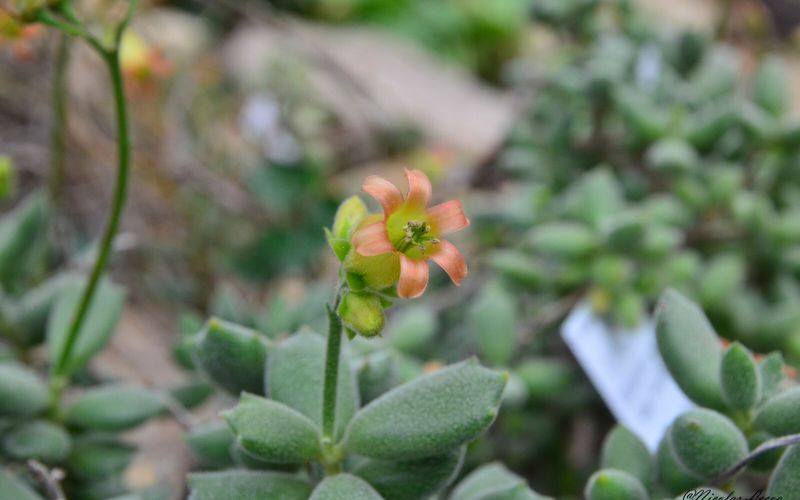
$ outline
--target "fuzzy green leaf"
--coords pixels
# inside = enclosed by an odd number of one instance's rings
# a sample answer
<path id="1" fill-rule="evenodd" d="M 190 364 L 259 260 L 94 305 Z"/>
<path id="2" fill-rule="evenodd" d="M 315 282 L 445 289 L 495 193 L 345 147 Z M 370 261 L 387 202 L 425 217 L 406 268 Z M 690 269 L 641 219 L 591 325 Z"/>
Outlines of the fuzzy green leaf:
<path id="1" fill-rule="evenodd" d="M 312 490 L 311 485 L 303 480 L 291 475 L 271 472 L 260 472 L 237 470 L 228 471 L 190 474 L 188 480 L 190 491 L 189 500 L 218 500 L 225 499 L 248 500 L 263 500 L 267 499 L 286 500 L 307 500 Z"/>
<path id="2" fill-rule="evenodd" d="M 530 288 L 535 288 L 543 284 L 547 279 L 546 267 L 542 262 L 538 261 L 529 254 L 514 250 L 509 250 L 501 249 L 492 251 L 489 255 L 487 259 L 489 266 L 494 270 L 498 272 L 506 278 Z"/>
<path id="3" fill-rule="evenodd" d="M 25 367 L 12 363 L 1 363 L 0 368 L 0 415 L 7 416 L 27 416 L 34 415 L 42 411 L 47 406 L 48 392 L 46 387 L 36 374 Z"/>
<path id="4" fill-rule="evenodd" d="M 306 416 L 318 426 L 322 424 L 322 397 L 325 357 L 325 341 L 318 335 L 308 332 L 301 332 L 290 337 L 274 347 L 269 359 L 265 384 L 268 396 L 272 399 L 285 404 Z M 349 357 L 345 350 L 341 353 L 338 377 L 336 416 L 336 436 L 340 437 L 359 406 L 359 397 L 354 374 L 351 370 Z"/>
<path id="5" fill-rule="evenodd" d="M 93 356 L 108 343 L 120 318 L 125 302 L 125 291 L 107 279 L 103 279 L 100 283 L 89 307 L 79 332 L 64 366 L 59 368 L 62 374 L 72 374 L 86 366 Z M 56 365 L 66 348 L 67 336 L 71 327 L 73 316 L 76 312 L 86 287 L 86 280 L 71 280 L 63 286 L 48 319 L 47 332 L 47 341 L 51 363 Z"/>
<path id="6" fill-rule="evenodd" d="M 800 492 L 800 445 L 794 445 L 786 451 L 772 474 L 767 491 L 767 495 L 773 498 L 783 498 L 784 500 L 797 499 Z"/>
<path id="7" fill-rule="evenodd" d="M 307 417 L 295 410 L 281 403 L 250 394 L 244 393 L 240 398 L 239 404 L 233 409 L 223 413 L 237 440 L 242 449 L 258 458 L 275 463 L 304 463 L 317 457 L 320 450 L 320 437 L 318 427 Z"/>
<path id="8" fill-rule="evenodd" d="M 89 435 L 76 440 L 71 453 L 67 461 L 67 469 L 72 476 L 85 480 L 98 480 L 121 473 L 128 465 L 136 452 L 135 448 L 120 441 L 115 436 L 99 435 Z"/>
<path id="9" fill-rule="evenodd" d="M 518 331 L 518 315 L 516 301 L 516 297 L 509 293 L 498 283 L 490 283 L 484 287 L 469 309 L 467 319 L 470 329 L 478 347 L 482 359 L 492 366 L 504 366 L 508 364 L 515 350 Z"/>
<path id="10" fill-rule="evenodd" d="M 725 407 L 722 397 L 719 374 L 722 356 L 721 347 L 717 336 L 705 315 L 700 308 L 678 292 L 670 289 L 665 292 L 660 299 L 657 314 L 657 337 L 660 353 L 668 369 L 677 383 L 688 397 L 700 405 L 720 410 Z"/>
<path id="11" fill-rule="evenodd" d="M 496 417 L 507 375 L 483 368 L 474 360 L 468 360 L 427 375 L 395 389 L 374 401 L 359 411 L 352 420 L 345 436 L 345 447 L 348 452 L 378 459 L 409 460 L 433 455 L 461 445 L 475 438 L 489 427 Z"/>
<path id="12" fill-rule="evenodd" d="M 658 477 L 660 483 L 670 494 L 677 495 L 702 484 L 701 480 L 693 476 L 684 466 L 680 464 L 675 454 L 669 435 L 669 429 L 659 444 L 657 451 L 656 458 Z"/>
<path id="13" fill-rule="evenodd" d="M 419 352 L 437 332 L 437 322 L 436 315 L 429 307 L 422 305 L 408 306 L 392 318 L 387 337 L 391 345 L 400 352 L 410 354 Z"/>
<path id="14" fill-rule="evenodd" d="M 632 475 L 620 470 L 610 469 L 605 469 L 596 472 L 591 476 L 585 488 L 584 495 L 587 500 L 649 500 L 649 496 L 646 489 L 638 479 Z"/>
<path id="15" fill-rule="evenodd" d="M 528 246 L 542 254 L 565 258 L 578 258 L 585 257 L 596 249 L 599 243 L 596 234 L 585 225 L 569 222 L 557 222 L 540 225 L 534 228 L 527 238 Z"/>
<path id="16" fill-rule="evenodd" d="M 600 465 L 604 469 L 616 469 L 626 472 L 635 477 L 645 486 L 649 486 L 652 482 L 654 475 L 654 467 L 653 458 L 646 446 L 639 438 L 623 425 L 616 425 L 606 437 L 602 448 Z"/>
<path id="17" fill-rule="evenodd" d="M 782 436 L 796 433 L 800 433 L 800 387 L 795 387 L 776 395 L 766 401 L 756 414 L 755 423 L 757 427 L 768 432 L 773 435 L 778 436 Z"/>
<path id="18" fill-rule="evenodd" d="M 219 422 L 214 422 L 208 424 L 196 427 L 192 429 L 187 433 L 186 438 L 187 443 L 194 454 L 208 468 L 229 466 L 233 463 L 230 450 L 235 440 L 233 433 L 225 423 Z"/>
<path id="19" fill-rule="evenodd" d="M 563 359 L 553 357 L 551 358 L 528 358 L 516 367 L 516 374 L 526 386 L 529 397 L 535 400 L 549 399 L 558 397 L 575 384 L 577 378 L 573 367 Z"/>
<path id="20" fill-rule="evenodd" d="M 50 211 L 47 199 L 43 192 L 38 191 L 29 195 L 14 211 L 4 215 L 0 222 L 0 283 L 6 288 L 32 267 L 29 265 L 30 259 L 38 253 L 33 249 L 41 240 L 47 226 L 48 215 Z"/>
<path id="21" fill-rule="evenodd" d="M 185 408 L 190 409 L 194 408 L 200 405 L 210 398 L 215 392 L 215 388 L 210 384 L 204 380 L 198 380 L 189 380 L 178 386 L 170 388 L 169 392 L 172 398 Z"/>
<path id="22" fill-rule="evenodd" d="M 267 355 L 267 341 L 258 333 L 242 326 L 212 317 L 206 324 L 196 340 L 195 363 L 212 381 L 231 394 L 237 396 L 243 391 L 259 394 L 264 394 L 264 374 Z"/>
<path id="23" fill-rule="evenodd" d="M 365 404 L 372 401 L 401 383 L 400 372 L 401 359 L 399 354 L 391 350 L 382 350 L 364 357 L 359 362 L 356 369 L 361 402 Z"/>
<path id="24" fill-rule="evenodd" d="M 143 388 L 119 385 L 101 387 L 87 391 L 66 409 L 66 419 L 69 424 L 79 428 L 115 432 L 126 430 L 137 426 L 149 419 L 163 412 L 166 408 L 166 403 L 163 396 L 155 392 Z"/>
<path id="25" fill-rule="evenodd" d="M 781 383 L 784 379 L 784 373 L 785 365 L 783 357 L 780 352 L 773 352 L 766 356 L 761 362 L 759 366 L 762 384 L 762 398 L 766 399 L 772 396 L 776 391 Z"/>
<path id="26" fill-rule="evenodd" d="M 3 449 L 8 456 L 22 461 L 30 459 L 39 460 L 48 463 L 57 463 L 63 460 L 70 452 L 72 441 L 68 433 L 62 428 L 52 423 L 40 420 L 25 422 L 11 429 L 3 438 Z"/>
<path id="27" fill-rule="evenodd" d="M 775 116 L 779 116 L 785 113 L 789 105 L 789 95 L 790 89 L 786 69 L 784 65 L 777 56 L 767 56 L 761 62 L 755 76 L 754 89 L 754 99 L 761 106 Z"/>
<path id="28" fill-rule="evenodd" d="M 339 475 L 330 476 L 321 482 L 315 489 L 309 500 L 382 500 L 383 498 L 367 483 L 358 477 L 348 474 L 337 474 Z"/>
<path id="29" fill-rule="evenodd" d="M 393 500 L 415 500 L 429 497 L 448 485 L 458 473 L 464 458 L 465 448 L 461 447 L 450 451 L 444 454 L 411 461 L 367 460 L 354 468 L 353 473 L 365 480 L 385 498 Z"/>
<path id="30" fill-rule="evenodd" d="M 45 336 L 49 315 L 65 287 L 82 280 L 78 274 L 68 273 L 52 276 L 34 288 L 30 289 L 14 304 L 12 321 L 17 332 L 25 344 L 31 345 L 41 342 Z"/>
<path id="31" fill-rule="evenodd" d="M 500 463 L 490 463 L 476 469 L 460 482 L 453 491 L 450 500 L 546 500 L 546 497 L 537 494 L 529 489 L 524 479 L 513 473 Z"/>
<path id="32" fill-rule="evenodd" d="M 44 500 L 33 489 L 12 474 L 4 468 L 0 468 L 0 499 L 15 500 Z"/>
<path id="33" fill-rule="evenodd" d="M 698 155 L 694 148 L 687 142 L 681 139 L 675 138 L 665 138 L 653 144 L 647 151 L 645 160 L 648 167 L 655 171 L 669 173 L 673 173 L 682 172 L 694 169 L 698 164 Z"/>
<path id="34" fill-rule="evenodd" d="M 748 410 L 754 407 L 761 397 L 761 374 L 758 366 L 751 352 L 737 341 L 729 347 L 722 359 L 720 377 L 723 396 L 729 407 L 736 410 Z"/>
<path id="35" fill-rule="evenodd" d="M 707 480 L 712 479 L 746 456 L 748 452 L 748 446 L 745 437 L 736 425 L 725 416 L 712 410 L 704 409 L 694 409 L 683 414 L 675 420 L 669 432 L 669 438 L 678 461 L 688 471 L 698 477 Z"/>

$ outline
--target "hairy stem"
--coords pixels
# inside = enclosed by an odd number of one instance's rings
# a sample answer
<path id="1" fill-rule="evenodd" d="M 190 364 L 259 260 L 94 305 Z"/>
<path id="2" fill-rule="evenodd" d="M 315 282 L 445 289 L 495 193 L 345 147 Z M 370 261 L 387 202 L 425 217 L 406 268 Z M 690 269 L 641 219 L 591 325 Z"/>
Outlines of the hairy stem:
<path id="1" fill-rule="evenodd" d="M 64 176 L 65 168 L 65 157 L 67 130 L 68 83 L 67 72 L 70 57 L 71 39 L 69 35 L 63 33 L 59 36 L 54 71 L 54 77 L 52 89 L 53 125 L 50 140 L 51 164 L 49 183 L 49 194 L 51 202 L 55 205 L 59 197 Z"/>
<path id="2" fill-rule="evenodd" d="M 125 97 L 124 82 L 119 59 L 119 47 L 99 51 L 109 70 L 114 95 L 117 131 L 118 163 L 116 184 L 111 207 L 105 229 L 101 239 L 98 254 L 85 289 L 70 324 L 65 342 L 64 348 L 53 366 L 51 380 L 51 388 L 52 404 L 57 407 L 64 384 L 66 366 L 82 326 L 90 307 L 102 275 L 105 269 L 111 253 L 113 241 L 119 226 L 126 198 L 130 169 L 131 146 L 129 134 L 128 115 Z"/>
<path id="3" fill-rule="evenodd" d="M 333 443 L 335 422 L 338 376 L 340 360 L 342 332 L 342 322 L 336 311 L 341 297 L 341 292 L 338 292 L 332 308 L 328 307 L 329 328 L 326 351 L 323 393 L 323 409 L 322 422 L 323 438 L 327 444 Z"/>

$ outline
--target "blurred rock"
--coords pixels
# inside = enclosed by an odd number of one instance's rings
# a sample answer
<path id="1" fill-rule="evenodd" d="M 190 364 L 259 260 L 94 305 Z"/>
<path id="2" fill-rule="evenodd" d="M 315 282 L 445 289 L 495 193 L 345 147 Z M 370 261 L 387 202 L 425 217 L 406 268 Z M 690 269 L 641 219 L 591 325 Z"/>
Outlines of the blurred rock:
<path id="1" fill-rule="evenodd" d="M 309 68 L 309 82 L 320 100 L 332 109 L 348 130 L 368 140 L 371 129 L 410 125 L 420 130 L 427 141 L 451 148 L 468 157 L 476 158 L 487 154 L 502 141 L 514 117 L 514 103 L 511 97 L 478 82 L 468 74 L 450 67 L 417 49 L 381 33 L 365 29 L 331 29 L 293 22 L 288 29 L 252 25 L 243 26 L 233 33 L 221 50 L 223 64 L 234 79 L 245 89 L 258 89 L 273 63 L 280 58 L 300 61 Z"/>

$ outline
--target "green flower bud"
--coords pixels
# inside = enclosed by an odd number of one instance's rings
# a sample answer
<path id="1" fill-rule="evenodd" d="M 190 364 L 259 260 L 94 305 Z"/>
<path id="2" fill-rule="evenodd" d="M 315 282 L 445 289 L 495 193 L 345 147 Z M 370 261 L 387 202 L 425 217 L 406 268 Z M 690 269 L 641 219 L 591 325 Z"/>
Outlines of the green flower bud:
<path id="1" fill-rule="evenodd" d="M 331 231 L 334 238 L 339 239 L 348 240 L 353 230 L 363 219 L 367 215 L 368 210 L 364 202 L 357 196 L 351 196 L 342 202 L 339 206 L 335 215 L 333 226 Z"/>
<path id="2" fill-rule="evenodd" d="M 378 295 L 367 292 L 348 292 L 343 297 L 337 311 L 342 320 L 344 326 L 364 337 L 369 338 L 379 335 L 383 329 L 385 324 L 385 319 L 381 299 Z"/>

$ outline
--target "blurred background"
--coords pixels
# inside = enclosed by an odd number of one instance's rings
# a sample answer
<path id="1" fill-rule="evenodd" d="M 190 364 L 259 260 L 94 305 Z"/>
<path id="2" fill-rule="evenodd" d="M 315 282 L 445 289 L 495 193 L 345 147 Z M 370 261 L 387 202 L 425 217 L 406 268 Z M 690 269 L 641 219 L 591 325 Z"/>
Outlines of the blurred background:
<path id="1" fill-rule="evenodd" d="M 473 224 L 456 238 L 470 265 L 470 277 L 456 290 L 438 270 L 425 299 L 396 305 L 383 339 L 356 346 L 363 355 L 355 369 L 364 380 L 385 369 L 398 381 L 476 353 L 483 362 L 513 373 L 502 414 L 490 433 L 471 447 L 467 469 L 482 461 L 501 459 L 542 493 L 575 499 L 595 466 L 600 442 L 613 420 L 557 334 L 564 318 L 577 303 L 586 302 L 610 325 L 629 330 L 647 319 L 661 290 L 675 286 L 702 304 L 720 334 L 762 352 L 780 350 L 791 364 L 800 363 L 800 94 L 792 92 L 800 81 L 796 26 L 800 21 L 800 2 L 787 0 L 177 0 L 143 2 L 123 45 L 123 62 L 134 129 L 134 165 L 131 192 L 112 263 L 113 278 L 128 289 L 129 301 L 113 341 L 95 368 L 103 375 L 163 387 L 177 386 L 193 375 L 182 350 L 210 314 L 251 326 L 274 338 L 323 323 L 323 305 L 331 294 L 338 264 L 326 245 L 322 227 L 330 224 L 339 200 L 357 192 L 365 175 L 380 174 L 403 186 L 402 166 L 420 168 L 432 178 L 437 201 L 460 197 Z M 104 220 L 114 179 L 115 136 L 105 69 L 90 48 L 34 26 L 20 29 L 0 13 L 0 240 L 27 219 L 40 250 L 27 253 L 23 280 L 0 268 L 5 298 L 64 269 L 87 269 Z M 136 487 L 160 487 L 179 498 L 185 472 L 198 466 L 175 423 L 162 420 L 130 435 L 142 448 L 125 480 Z M 38 221 L 30 222 L 34 196 L 47 196 L 49 211 Z M 206 404 L 195 418 L 210 418 L 219 406 Z M 84 1 L 88 13 L 114 2 Z M 54 123 L 66 119 L 66 135 L 58 137 Z"/>

